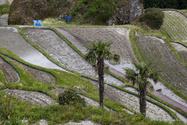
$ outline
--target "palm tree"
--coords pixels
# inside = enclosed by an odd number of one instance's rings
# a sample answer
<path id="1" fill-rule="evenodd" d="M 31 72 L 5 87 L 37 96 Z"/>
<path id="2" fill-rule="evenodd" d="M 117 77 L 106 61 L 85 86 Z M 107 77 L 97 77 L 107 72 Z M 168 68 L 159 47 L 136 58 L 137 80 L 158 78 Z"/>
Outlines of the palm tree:
<path id="1" fill-rule="evenodd" d="M 134 83 L 132 84 L 135 85 L 135 83 L 138 87 L 139 99 L 140 108 L 140 112 L 145 118 L 146 116 L 146 92 L 148 86 L 149 88 L 151 84 L 148 80 L 148 79 L 152 79 L 155 83 L 157 83 L 159 75 L 160 75 L 160 71 L 153 72 L 151 67 L 149 66 L 152 64 L 148 64 L 148 66 L 146 63 L 140 62 L 142 63 L 134 63 L 136 70 L 130 69 L 125 69 L 126 73 L 126 78 Z"/>
<path id="2" fill-rule="evenodd" d="M 86 55 L 86 60 L 87 60 L 94 64 L 97 64 L 97 68 L 99 79 L 99 92 L 100 102 L 100 106 L 104 107 L 103 106 L 104 90 L 104 59 L 110 59 L 112 56 L 110 49 L 110 45 L 113 43 L 110 41 L 102 42 L 102 40 L 96 40 L 95 42 L 91 42 L 89 46 L 86 46 L 86 47 L 88 51 L 88 53 Z"/>

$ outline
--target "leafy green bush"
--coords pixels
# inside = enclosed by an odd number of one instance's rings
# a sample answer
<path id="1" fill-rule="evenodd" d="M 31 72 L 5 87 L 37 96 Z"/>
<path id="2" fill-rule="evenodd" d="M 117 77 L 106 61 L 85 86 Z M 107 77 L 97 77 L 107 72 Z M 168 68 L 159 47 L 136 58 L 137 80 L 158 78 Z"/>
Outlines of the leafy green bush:
<path id="1" fill-rule="evenodd" d="M 10 9 L 10 6 L 9 2 L 4 3 L 6 4 L 0 5 L 0 16 L 4 14 L 8 14 Z"/>
<path id="2" fill-rule="evenodd" d="M 70 14 L 70 15 L 75 16 L 79 13 L 79 14 L 84 15 L 82 16 L 86 19 L 91 18 L 97 20 L 98 20 L 98 17 L 100 21 L 96 21 L 99 22 L 106 22 L 111 16 L 112 18 L 112 16 L 114 12 L 115 7 L 116 9 L 117 0 L 83 0 L 83 1 L 79 3 L 79 4 Z"/>
<path id="3" fill-rule="evenodd" d="M 60 105 L 67 105 L 65 104 L 70 105 L 75 105 L 80 104 L 84 106 L 85 106 L 85 99 L 80 97 L 76 92 L 68 90 L 63 91 L 65 92 L 59 94 L 58 96 L 58 100 Z"/>
<path id="4" fill-rule="evenodd" d="M 114 54 L 113 60 L 117 62 L 121 61 L 120 60 L 120 55 L 116 54 Z"/>
<path id="5" fill-rule="evenodd" d="M 154 29 L 159 29 L 163 23 L 164 19 L 164 14 L 160 9 L 156 8 L 150 8 L 146 10 L 145 13 L 140 16 L 139 21 L 142 22 L 143 22 L 151 28 Z"/>

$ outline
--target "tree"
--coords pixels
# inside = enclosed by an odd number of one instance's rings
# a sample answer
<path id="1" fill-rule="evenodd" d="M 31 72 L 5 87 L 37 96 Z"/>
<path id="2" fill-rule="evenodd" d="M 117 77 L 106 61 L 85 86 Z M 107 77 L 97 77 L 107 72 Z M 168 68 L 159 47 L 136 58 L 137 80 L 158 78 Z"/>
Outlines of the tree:
<path id="1" fill-rule="evenodd" d="M 90 45 L 86 46 L 86 47 L 88 51 L 88 53 L 86 55 L 86 60 L 87 60 L 94 64 L 97 64 L 97 66 L 96 66 L 98 70 L 99 82 L 99 92 L 100 102 L 100 106 L 104 107 L 103 106 L 104 90 L 104 59 L 110 59 L 112 56 L 112 54 L 110 50 L 110 45 L 113 43 L 110 41 L 102 42 L 102 40 L 96 40 L 95 42 L 91 42 Z"/>
<path id="2" fill-rule="evenodd" d="M 142 63 L 134 63 L 136 69 L 135 70 L 131 69 L 125 69 L 126 73 L 126 78 L 131 81 L 132 81 L 133 85 L 135 85 L 135 83 L 138 87 L 139 99 L 140 108 L 140 112 L 145 118 L 146 116 L 146 92 L 148 86 L 149 88 L 151 83 L 147 80 L 149 79 L 153 79 L 154 82 L 157 83 L 159 75 L 160 75 L 160 71 L 157 71 L 153 72 L 151 67 L 149 66 L 152 64 L 148 64 L 148 66 L 146 63 L 140 62 Z"/>

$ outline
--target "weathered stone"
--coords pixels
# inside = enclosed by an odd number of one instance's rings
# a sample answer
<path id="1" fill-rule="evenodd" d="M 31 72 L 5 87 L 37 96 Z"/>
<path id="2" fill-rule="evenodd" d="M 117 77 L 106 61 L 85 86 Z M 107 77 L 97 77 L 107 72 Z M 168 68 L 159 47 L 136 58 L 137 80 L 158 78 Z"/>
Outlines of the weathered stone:
<path id="1" fill-rule="evenodd" d="M 126 24 L 130 23 L 133 19 L 141 15 L 143 11 L 143 7 L 139 0 L 131 0 L 128 2 L 126 1 L 125 3 L 124 0 L 119 0 L 118 5 L 114 13 L 114 14 L 107 22 L 108 25 L 121 24 Z"/>

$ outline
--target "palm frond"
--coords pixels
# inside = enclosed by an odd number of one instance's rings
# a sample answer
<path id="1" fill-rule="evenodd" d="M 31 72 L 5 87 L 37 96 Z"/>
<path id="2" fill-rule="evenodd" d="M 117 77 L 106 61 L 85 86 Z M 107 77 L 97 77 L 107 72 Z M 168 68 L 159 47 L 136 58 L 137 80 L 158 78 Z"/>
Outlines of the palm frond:
<path id="1" fill-rule="evenodd" d="M 133 85 L 135 85 L 138 74 L 133 70 L 128 68 L 129 69 L 125 69 L 126 73 L 126 77 L 128 80 L 133 82 Z"/>

